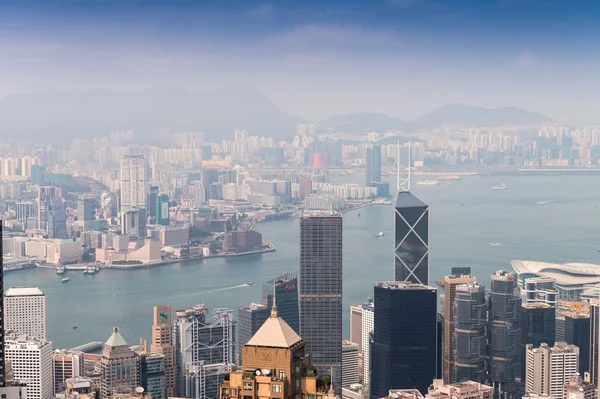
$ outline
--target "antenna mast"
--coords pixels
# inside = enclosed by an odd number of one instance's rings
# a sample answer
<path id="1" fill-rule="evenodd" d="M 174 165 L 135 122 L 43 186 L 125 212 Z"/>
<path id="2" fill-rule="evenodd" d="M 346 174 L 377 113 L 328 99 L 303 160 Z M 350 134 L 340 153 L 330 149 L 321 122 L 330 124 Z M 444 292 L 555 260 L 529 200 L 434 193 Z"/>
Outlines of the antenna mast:
<path id="1" fill-rule="evenodd" d="M 406 179 L 400 179 L 400 143 L 398 140 L 398 151 L 397 158 L 398 156 L 397 175 L 397 192 L 406 192 L 410 191 L 411 166 L 411 143 L 409 140 L 408 151 L 408 175 Z"/>

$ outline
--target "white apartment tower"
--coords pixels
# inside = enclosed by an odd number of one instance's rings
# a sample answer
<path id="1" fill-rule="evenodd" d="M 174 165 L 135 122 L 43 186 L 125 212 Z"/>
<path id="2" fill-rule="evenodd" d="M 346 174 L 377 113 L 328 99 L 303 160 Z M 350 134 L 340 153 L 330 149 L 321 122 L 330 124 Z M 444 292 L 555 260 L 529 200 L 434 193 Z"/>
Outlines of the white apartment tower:
<path id="1" fill-rule="evenodd" d="M 4 293 L 4 306 L 5 330 L 38 338 L 44 340 L 46 339 L 46 301 L 45 294 L 37 287 L 11 287 Z"/>
<path id="2" fill-rule="evenodd" d="M 146 161 L 143 155 L 126 155 L 121 159 L 120 178 L 121 202 L 121 211 L 125 212 L 132 209 L 146 208 L 148 179 L 148 169 Z"/>
<path id="3" fill-rule="evenodd" d="M 359 382 L 358 363 L 358 349 L 359 345 L 356 343 L 347 340 L 342 342 L 342 387 L 348 387 Z"/>
<path id="4" fill-rule="evenodd" d="M 370 380 L 370 334 L 374 328 L 374 304 L 372 300 L 368 300 L 365 304 L 362 305 L 362 343 L 363 379 L 365 385 L 368 385 Z"/>
<path id="5" fill-rule="evenodd" d="M 526 392 L 530 394 L 544 395 L 548 395 L 554 398 L 562 398 L 564 387 L 569 381 L 571 377 L 578 374 L 579 348 L 574 345 L 569 345 L 563 342 L 557 342 L 554 347 L 550 347 L 546 344 L 541 344 L 539 348 L 534 348 L 530 343 L 526 347 Z"/>
<path id="6" fill-rule="evenodd" d="M 41 339 L 24 335 L 13 334 L 6 337 L 5 344 L 5 359 L 11 361 L 15 381 L 27 383 L 27 399 L 50 399 L 54 398 L 53 376 L 53 352 L 51 342 Z"/>

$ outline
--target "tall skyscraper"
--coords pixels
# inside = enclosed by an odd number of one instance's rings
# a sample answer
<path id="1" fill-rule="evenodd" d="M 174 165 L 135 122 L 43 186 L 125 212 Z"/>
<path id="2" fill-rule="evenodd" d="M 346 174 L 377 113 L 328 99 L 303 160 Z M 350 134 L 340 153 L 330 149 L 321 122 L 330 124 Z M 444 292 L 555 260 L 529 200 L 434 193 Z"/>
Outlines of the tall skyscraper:
<path id="1" fill-rule="evenodd" d="M 361 343 L 363 354 L 363 382 L 367 387 L 370 383 L 370 379 L 371 337 L 374 327 L 374 304 L 372 298 L 368 298 L 366 302 L 362 306 L 362 326 Z"/>
<path id="2" fill-rule="evenodd" d="M 6 374 L 5 343 L 5 309 L 4 300 L 0 302 L 0 388 L 6 387 Z M 0 239 L 0 292 L 4 295 L 3 266 L 3 240 Z M 0 238 L 2 237 L 2 224 L 0 224 Z"/>
<path id="3" fill-rule="evenodd" d="M 273 296 L 275 292 L 279 315 L 282 318 L 298 333 L 300 329 L 299 322 L 298 280 L 295 273 L 284 272 L 281 276 L 273 278 L 264 283 L 262 287 L 262 304 L 266 306 L 270 313 L 273 302 Z"/>
<path id="4" fill-rule="evenodd" d="M 82 196 L 78 199 L 77 206 L 77 215 L 78 221 L 83 231 L 89 230 L 91 222 L 94 218 L 94 199 L 89 197 Z"/>
<path id="5" fill-rule="evenodd" d="M 54 383 L 54 392 L 57 393 L 65 390 L 66 386 L 66 380 L 70 378 L 84 376 L 84 353 L 79 351 L 65 350 L 57 350 L 53 355 Z"/>
<path id="6" fill-rule="evenodd" d="M 121 210 L 123 212 L 133 209 L 146 208 L 148 179 L 148 169 L 146 161 L 143 155 L 125 155 L 121 162 L 120 174 Z"/>
<path id="7" fill-rule="evenodd" d="M 195 399 L 215 399 L 219 397 L 219 386 L 234 367 L 235 337 L 235 323 L 233 319 L 233 311 L 226 309 L 214 309 L 212 318 L 207 318 L 208 310 L 204 305 L 196 305 L 194 308 L 176 311 L 175 329 L 174 334 L 176 342 L 176 363 L 178 370 L 178 396 Z"/>
<path id="8" fill-rule="evenodd" d="M 578 371 L 581 376 L 589 370 L 590 353 L 590 319 L 589 315 L 581 314 L 569 314 L 565 316 L 565 341 L 569 344 L 576 345 L 579 349 L 579 366 Z"/>
<path id="9" fill-rule="evenodd" d="M 435 288 L 410 282 L 378 282 L 374 289 L 375 319 L 371 350 L 370 379 L 370 397 L 374 399 L 384 397 L 390 389 L 402 389 L 417 388 L 423 395 L 436 377 L 437 365 L 437 295 Z"/>
<path id="10" fill-rule="evenodd" d="M 358 344 L 358 372 L 360 377 L 364 376 L 363 375 L 362 346 L 362 305 L 350 305 L 350 341 Z"/>
<path id="11" fill-rule="evenodd" d="M 153 307 L 154 319 L 152 329 L 152 333 L 151 352 L 158 353 L 164 355 L 164 373 L 165 379 L 166 397 L 172 397 L 176 396 L 176 376 L 175 353 L 175 347 L 173 341 L 173 334 L 171 318 L 171 309 L 170 305 L 162 305 Z"/>
<path id="12" fill-rule="evenodd" d="M 348 387 L 359 382 L 358 367 L 358 344 L 350 341 L 345 340 L 342 344 L 342 387 Z"/>
<path id="13" fill-rule="evenodd" d="M 120 332 L 118 327 L 114 327 L 111 335 L 104 345 L 101 362 L 101 399 L 108 399 L 120 394 L 131 394 L 139 384 L 139 359 L 134 351 L 132 351 Z"/>
<path id="14" fill-rule="evenodd" d="M 252 337 L 260 328 L 269 317 L 270 315 L 270 309 L 268 309 L 266 305 L 261 304 L 251 303 L 250 305 L 242 307 L 238 309 L 238 326 L 237 324 L 238 338 L 237 343 L 241 354 L 241 349 Z"/>
<path id="15" fill-rule="evenodd" d="M 7 334 L 4 344 L 4 353 L 6 360 L 10 361 L 15 381 L 27 381 L 27 399 L 54 399 L 53 374 L 52 344 L 46 340 L 27 336 L 22 334 Z"/>
<path id="16" fill-rule="evenodd" d="M 444 277 L 444 315 L 442 369 L 444 384 L 450 384 L 455 382 L 454 375 L 454 366 L 455 348 L 454 341 L 455 337 L 454 332 L 455 326 L 454 313 L 455 305 L 456 289 L 459 285 L 475 283 L 477 278 L 469 275 L 452 275 Z"/>
<path id="17" fill-rule="evenodd" d="M 166 360 L 164 355 L 152 352 L 147 352 L 144 347 L 144 350 L 140 350 L 137 354 L 139 358 L 140 366 L 140 386 L 144 388 L 144 392 L 152 395 L 152 399 L 167 399 L 166 392 Z"/>
<path id="18" fill-rule="evenodd" d="M 598 369 L 600 365 L 600 311 L 600 304 L 597 298 L 590 299 L 590 348 L 589 363 L 590 381 L 598 387 L 599 379 Z"/>
<path id="19" fill-rule="evenodd" d="M 321 376 L 329 375 L 333 369 L 333 384 L 337 394 L 341 395 L 342 327 L 342 221 L 341 214 L 334 212 L 320 212 L 316 211 L 306 213 L 301 217 L 300 226 L 300 330 L 307 344 L 307 350 L 313 357 L 313 363 Z"/>
<path id="20" fill-rule="evenodd" d="M 543 343 L 551 347 L 554 346 L 555 340 L 556 311 L 554 307 L 547 303 L 541 302 L 532 302 L 522 304 L 522 345 L 521 354 L 525 357 L 526 347 L 530 343 L 535 349 Z M 522 379 L 525 379 L 525 367 L 522 367 Z M 523 356 L 522 364 L 525 365 L 525 359 Z"/>
<path id="21" fill-rule="evenodd" d="M 455 382 L 471 381 L 484 382 L 487 376 L 486 369 L 487 347 L 486 336 L 487 310 L 484 286 L 476 283 L 470 283 L 457 286 L 455 294 L 454 308 L 453 349 L 454 353 L 453 378 Z"/>
<path id="22" fill-rule="evenodd" d="M 526 347 L 526 392 L 541 395 L 548 395 L 553 398 L 562 398 L 564 387 L 569 381 L 571 377 L 577 375 L 579 349 L 573 345 L 568 345 L 563 342 L 551 347 L 546 344 L 541 344 L 538 349 L 529 343 Z"/>
<path id="23" fill-rule="evenodd" d="M 498 393 L 507 393 L 510 397 L 517 392 L 516 380 L 521 376 L 521 352 L 522 348 L 521 343 L 522 336 L 521 325 L 521 298 L 515 294 L 516 284 L 515 274 L 500 270 L 491 275 L 491 291 L 489 299 L 488 334 L 488 354 L 490 359 L 488 376 Z"/>
<path id="24" fill-rule="evenodd" d="M 159 187 L 157 186 L 150 186 L 147 198 L 148 216 L 152 218 L 156 218 L 157 204 L 157 198 L 159 194 Z"/>
<path id="25" fill-rule="evenodd" d="M 366 157 L 365 186 L 369 186 L 373 182 L 381 182 L 381 146 L 377 145 L 366 147 Z"/>
<path id="26" fill-rule="evenodd" d="M 11 287 L 4 293 L 4 326 L 7 331 L 11 331 L 19 334 L 23 334 L 45 340 L 46 338 L 46 298 L 44 293 L 37 287 Z"/>
<path id="27" fill-rule="evenodd" d="M 169 226 L 169 198 L 167 194 L 159 194 L 156 200 L 156 224 L 165 226 Z"/>

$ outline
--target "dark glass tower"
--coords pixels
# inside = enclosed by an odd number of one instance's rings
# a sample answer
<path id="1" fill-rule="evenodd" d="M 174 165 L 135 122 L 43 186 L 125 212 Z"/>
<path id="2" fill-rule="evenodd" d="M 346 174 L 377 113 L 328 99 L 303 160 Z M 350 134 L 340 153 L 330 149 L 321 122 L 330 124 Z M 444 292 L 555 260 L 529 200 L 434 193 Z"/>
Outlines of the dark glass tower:
<path id="1" fill-rule="evenodd" d="M 381 146 L 377 145 L 375 146 L 371 146 L 366 148 L 366 167 L 365 176 L 366 180 L 365 185 L 368 186 L 373 182 L 381 182 Z"/>
<path id="2" fill-rule="evenodd" d="M 457 285 L 456 290 L 454 306 L 454 353 L 455 357 L 453 381 L 460 382 L 469 380 L 484 383 L 486 378 L 486 368 L 487 344 L 486 339 L 487 309 L 484 286 L 476 283 Z"/>
<path id="3" fill-rule="evenodd" d="M 521 377 L 521 352 L 522 348 L 521 343 L 522 336 L 521 325 L 521 318 L 522 302 L 520 297 L 515 295 L 516 279 L 514 274 L 504 271 L 498 271 L 491 275 L 491 290 L 489 299 L 488 334 L 489 379 L 494 386 L 497 393 L 502 394 L 506 393 L 508 397 L 514 397 L 517 390 L 516 379 Z"/>
<path id="4" fill-rule="evenodd" d="M 299 320 L 298 285 L 298 282 L 296 274 L 284 272 L 282 276 L 271 279 L 263 284 L 262 289 L 262 304 L 266 306 L 270 312 L 273 302 L 273 294 L 275 291 L 278 313 L 280 316 L 296 333 L 300 333 Z"/>
<path id="5" fill-rule="evenodd" d="M 308 353 L 312 355 L 314 365 L 322 376 L 330 375 L 333 369 L 335 394 L 341 395 L 342 327 L 342 218 L 340 214 L 335 212 L 310 212 L 303 215 L 300 222 L 300 331 L 300 335 L 305 339 Z M 279 308 L 279 297 L 276 302 Z"/>
<path id="6" fill-rule="evenodd" d="M 418 389 L 423 395 L 436 377 L 438 366 L 437 333 L 437 294 L 435 288 L 410 282 L 378 282 L 374 289 L 374 306 L 375 310 L 373 337 L 371 345 L 370 378 L 370 397 L 373 399 L 387 396 L 390 389 Z"/>
<path id="7" fill-rule="evenodd" d="M 565 340 L 568 344 L 572 344 L 579 347 L 579 367 L 578 371 L 580 375 L 582 375 L 589 370 L 590 333 L 590 319 L 589 315 L 581 314 L 571 314 L 565 316 Z"/>
<path id="8" fill-rule="evenodd" d="M 539 347 L 541 343 L 546 343 L 550 347 L 554 347 L 555 339 L 556 309 L 551 305 L 543 303 L 526 303 L 522 305 L 522 350 L 524 354 L 526 350 L 524 345 L 528 344 L 532 344 L 534 348 Z"/>
<path id="9" fill-rule="evenodd" d="M 270 310 L 265 305 L 253 303 L 249 305 L 238 308 L 238 338 L 237 342 L 238 346 L 238 351 L 241 355 L 241 349 L 252 337 L 270 316 Z"/>
<path id="10" fill-rule="evenodd" d="M 410 281 L 421 284 L 428 284 L 428 263 L 429 241 L 429 206 L 414 195 L 408 191 L 400 191 L 397 195 L 395 207 L 395 281 Z"/>

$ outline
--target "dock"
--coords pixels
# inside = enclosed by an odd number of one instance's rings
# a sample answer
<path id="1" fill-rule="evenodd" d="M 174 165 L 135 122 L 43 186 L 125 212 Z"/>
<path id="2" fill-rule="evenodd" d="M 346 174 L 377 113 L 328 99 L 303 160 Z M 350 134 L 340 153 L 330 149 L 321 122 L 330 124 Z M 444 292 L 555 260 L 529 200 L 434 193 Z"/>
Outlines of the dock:
<path id="1" fill-rule="evenodd" d="M 102 342 L 98 341 L 93 341 L 73 348 L 71 348 L 71 350 L 76 351 L 80 351 L 86 353 L 88 353 L 102 348 L 103 344 Z"/>

